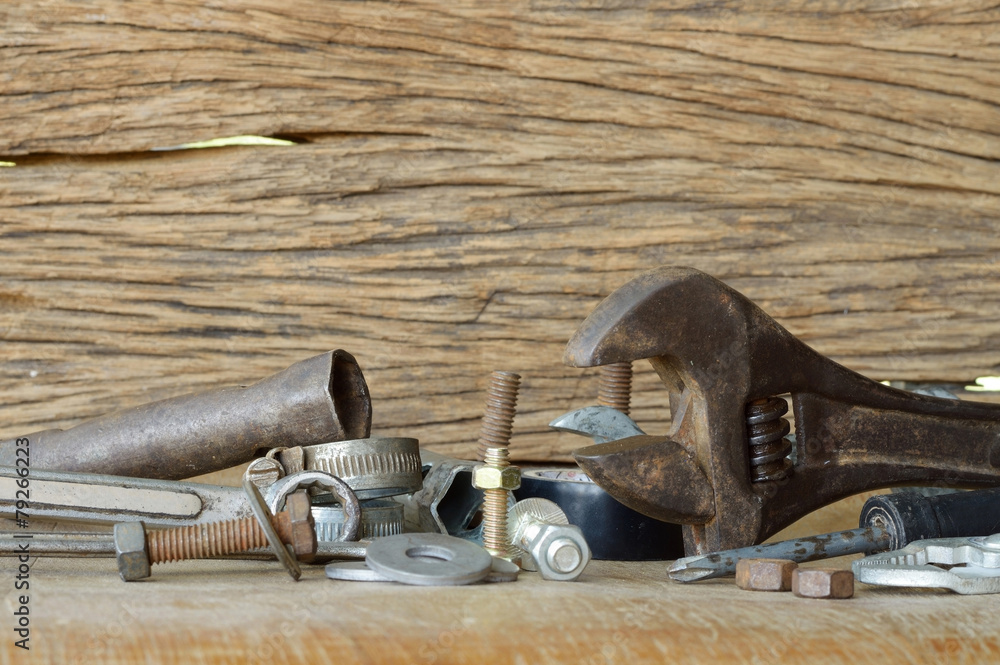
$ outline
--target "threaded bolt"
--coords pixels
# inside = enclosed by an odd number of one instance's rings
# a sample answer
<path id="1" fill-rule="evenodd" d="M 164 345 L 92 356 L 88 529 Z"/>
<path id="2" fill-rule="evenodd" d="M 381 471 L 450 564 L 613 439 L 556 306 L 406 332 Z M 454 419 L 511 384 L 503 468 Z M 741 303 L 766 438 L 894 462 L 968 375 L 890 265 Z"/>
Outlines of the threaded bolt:
<path id="1" fill-rule="evenodd" d="M 509 444 L 515 412 L 521 375 L 511 372 L 495 370 L 490 377 L 478 444 L 478 461 L 485 461 L 489 447 L 506 448 Z"/>
<path id="2" fill-rule="evenodd" d="M 627 361 L 601 366 L 600 371 L 598 397 L 598 404 L 604 406 L 616 409 L 626 415 L 630 414 L 630 401 L 632 378 L 632 365 L 631 361 Z"/>
<path id="3" fill-rule="evenodd" d="M 510 543 L 508 531 L 507 509 L 509 490 L 500 488 L 484 489 L 483 520 L 483 538 L 486 549 L 494 556 L 505 558 L 510 557 Z M 487 451 L 485 465 L 494 469 L 502 470 L 510 467 L 508 450 L 504 448 L 489 448 Z"/>
<path id="4" fill-rule="evenodd" d="M 249 551 L 269 546 L 267 535 L 256 517 L 251 517 L 183 527 L 147 531 L 142 521 L 115 524 L 114 535 L 115 545 L 120 574 L 126 582 L 149 577 L 151 564 L 217 557 Z M 308 556 L 315 553 L 316 547 L 315 529 L 308 494 L 303 491 L 290 495 L 286 501 L 286 509 L 272 516 L 271 522 L 282 542 L 293 546 L 299 556 Z"/>
<path id="5" fill-rule="evenodd" d="M 483 536 L 485 548 L 494 556 L 507 559 L 514 558 L 507 529 L 507 510 L 509 491 L 520 486 L 520 470 L 510 465 L 508 448 L 516 406 L 520 375 L 511 372 L 494 371 L 490 379 L 479 441 L 479 459 L 485 463 L 473 471 L 473 486 L 484 491 L 483 516 Z"/>
<path id="6" fill-rule="evenodd" d="M 182 527 L 146 531 L 146 545 L 150 564 L 219 557 L 269 546 L 266 535 L 256 518 L 251 516 L 246 518 Z M 282 541 L 288 544 L 292 543 L 290 523 L 287 512 L 283 511 L 274 516 L 273 524 Z"/>

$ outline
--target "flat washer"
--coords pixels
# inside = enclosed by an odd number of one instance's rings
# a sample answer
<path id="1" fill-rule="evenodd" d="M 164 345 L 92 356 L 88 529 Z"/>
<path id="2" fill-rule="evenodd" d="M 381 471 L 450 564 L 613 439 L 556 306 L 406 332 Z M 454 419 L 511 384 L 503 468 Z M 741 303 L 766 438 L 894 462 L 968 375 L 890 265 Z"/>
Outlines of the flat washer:
<path id="1" fill-rule="evenodd" d="M 502 558 L 494 557 L 493 560 L 491 570 L 483 580 L 484 583 L 503 583 L 516 581 L 521 569 L 517 564 Z"/>
<path id="2" fill-rule="evenodd" d="M 325 565 L 325 573 L 328 578 L 338 580 L 372 582 L 391 582 L 392 580 L 374 571 L 368 567 L 365 561 L 339 561 Z"/>
<path id="3" fill-rule="evenodd" d="M 493 558 L 484 548 L 471 542 L 443 534 L 431 533 L 408 533 L 377 539 L 368 547 L 366 562 L 371 569 L 397 582 L 414 585 L 433 586 L 450 586 L 470 584 L 484 579 L 492 570 Z"/>

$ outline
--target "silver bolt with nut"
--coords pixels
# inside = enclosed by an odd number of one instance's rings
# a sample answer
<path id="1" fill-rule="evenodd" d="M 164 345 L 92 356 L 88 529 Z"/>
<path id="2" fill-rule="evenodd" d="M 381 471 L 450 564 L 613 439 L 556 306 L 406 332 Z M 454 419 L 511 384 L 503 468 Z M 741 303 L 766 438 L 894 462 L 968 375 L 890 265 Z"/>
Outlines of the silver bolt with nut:
<path id="1" fill-rule="evenodd" d="M 522 568 L 537 570 L 545 580 L 572 581 L 579 577 L 591 559 L 591 552 L 580 528 L 569 524 L 565 513 L 552 501 L 540 498 L 529 498 L 515 504 L 507 514 L 512 544 L 524 551 L 528 555 L 522 558 Z"/>

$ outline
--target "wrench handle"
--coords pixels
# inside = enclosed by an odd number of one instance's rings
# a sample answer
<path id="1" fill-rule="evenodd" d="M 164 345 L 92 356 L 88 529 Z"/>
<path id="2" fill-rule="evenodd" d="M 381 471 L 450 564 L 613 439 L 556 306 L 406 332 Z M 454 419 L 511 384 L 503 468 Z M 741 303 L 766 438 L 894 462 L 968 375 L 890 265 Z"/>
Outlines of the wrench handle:
<path id="1" fill-rule="evenodd" d="M 890 536 L 889 550 L 899 549 L 916 540 L 981 536 L 986 536 L 1000 532 L 1000 487 L 975 491 L 957 492 L 928 497 L 916 491 L 877 495 L 868 499 L 862 508 L 859 525 L 863 527 L 884 525 Z"/>

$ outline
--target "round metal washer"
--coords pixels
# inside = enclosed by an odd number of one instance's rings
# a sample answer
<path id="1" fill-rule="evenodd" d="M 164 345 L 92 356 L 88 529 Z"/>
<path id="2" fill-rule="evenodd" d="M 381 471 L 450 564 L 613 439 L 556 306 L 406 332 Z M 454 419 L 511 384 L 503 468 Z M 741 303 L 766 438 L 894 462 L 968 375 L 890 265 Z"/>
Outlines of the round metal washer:
<path id="1" fill-rule="evenodd" d="M 492 569 L 493 557 L 483 548 L 470 542 L 444 534 L 428 533 L 409 533 L 378 539 L 368 547 L 366 562 L 370 568 L 394 581 L 414 585 L 437 586 L 448 586 L 470 584 L 484 579 Z"/>
<path id="2" fill-rule="evenodd" d="M 328 564 L 325 568 L 326 575 L 329 579 L 352 581 L 379 582 L 391 582 L 392 580 L 374 571 L 368 567 L 365 561 L 340 561 Z"/>
<path id="3" fill-rule="evenodd" d="M 491 570 L 483 580 L 483 582 L 490 583 L 497 583 L 512 582 L 517 580 L 521 568 L 513 562 L 494 556 Z"/>

